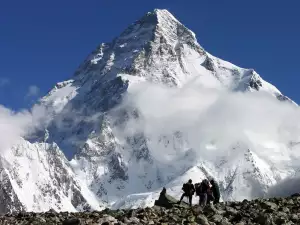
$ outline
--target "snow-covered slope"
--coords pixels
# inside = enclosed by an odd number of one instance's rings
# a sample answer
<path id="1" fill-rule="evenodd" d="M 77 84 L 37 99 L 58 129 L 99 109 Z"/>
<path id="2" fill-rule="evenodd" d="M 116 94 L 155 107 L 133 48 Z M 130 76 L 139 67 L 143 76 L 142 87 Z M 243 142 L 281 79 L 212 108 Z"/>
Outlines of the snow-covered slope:
<path id="1" fill-rule="evenodd" d="M 249 146 L 236 140 L 229 149 L 223 149 L 218 158 L 208 160 L 200 155 L 204 150 L 191 147 L 186 137 L 180 130 L 165 134 L 163 130 L 158 130 L 156 137 L 149 135 L 144 129 L 129 131 L 128 121 L 143 122 L 143 117 L 137 109 L 131 106 L 120 106 L 124 101 L 124 97 L 136 87 L 148 82 L 175 88 L 187 88 L 191 82 L 203 87 L 238 92 L 263 92 L 282 100 L 292 102 L 275 87 L 262 79 L 254 70 L 241 68 L 211 55 L 198 44 L 195 34 L 183 25 L 166 10 L 155 10 L 148 13 L 129 27 L 110 43 L 101 44 L 79 67 L 71 79 L 57 84 L 39 103 L 47 109 L 49 123 L 47 127 L 49 138 L 45 141 L 45 129 L 41 128 L 34 136 L 21 141 L 2 155 L 1 160 L 2 182 L 0 200 L 6 203 L 5 207 L 1 204 L 1 211 L 22 210 L 44 211 L 50 209 L 75 211 L 90 207 L 96 209 L 107 206 L 114 208 L 148 206 L 152 204 L 163 186 L 176 197 L 180 197 L 182 183 L 191 178 L 196 181 L 206 177 L 215 177 L 221 185 L 223 200 L 249 198 L 264 195 L 269 187 L 285 177 L 294 173 L 297 169 L 281 156 L 272 158 L 267 154 L 258 155 L 252 148 L 266 152 L 267 147 L 259 144 Z M 276 143 L 268 151 L 275 151 L 285 148 L 287 157 L 292 150 L 285 146 L 281 147 L 280 143 Z M 207 144 L 206 149 L 217 147 Z M 169 160 L 160 160 L 158 153 L 164 158 Z"/>
<path id="2" fill-rule="evenodd" d="M 51 144 L 43 143 L 30 143 L 21 138 L 16 145 L 10 149 L 4 152 L 1 156 L 1 188 L 3 194 L 1 198 L 5 198 L 5 203 L 7 207 L 2 209 L 2 212 L 8 212 L 16 210 L 38 211 L 45 211 L 52 209 L 59 211 L 65 210 L 70 211 L 74 211 L 88 209 L 99 209 L 99 204 L 94 194 L 88 190 L 88 188 L 77 179 L 70 166 L 68 161 L 55 143 Z"/>

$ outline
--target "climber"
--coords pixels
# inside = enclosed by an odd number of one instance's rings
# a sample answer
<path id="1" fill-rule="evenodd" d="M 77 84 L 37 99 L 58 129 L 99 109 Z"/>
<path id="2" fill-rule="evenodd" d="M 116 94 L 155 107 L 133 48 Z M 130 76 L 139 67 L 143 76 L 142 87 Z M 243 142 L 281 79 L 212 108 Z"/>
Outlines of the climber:
<path id="1" fill-rule="evenodd" d="M 166 193 L 166 189 L 164 186 L 161 192 L 158 200 L 155 200 L 154 205 L 155 205 L 167 208 L 172 208 L 172 206 L 173 202 L 169 199 Z"/>
<path id="2" fill-rule="evenodd" d="M 215 180 L 213 179 L 212 178 L 210 182 L 212 186 L 213 187 L 211 187 L 214 198 L 213 204 L 214 202 L 214 204 L 219 203 L 220 199 L 220 193 L 219 186 Z"/>
<path id="3" fill-rule="evenodd" d="M 199 205 L 201 206 L 205 206 L 207 203 L 208 196 L 210 187 L 209 182 L 207 179 L 205 179 L 200 183 L 196 184 L 196 195 L 199 196 Z"/>
<path id="4" fill-rule="evenodd" d="M 209 184 L 209 187 L 207 191 L 207 204 L 211 204 L 209 203 L 214 202 L 215 198 L 213 194 L 212 187 L 211 189 L 211 184 Z"/>
<path id="5" fill-rule="evenodd" d="M 189 181 L 187 183 L 183 184 L 182 190 L 184 191 L 184 192 L 181 197 L 180 200 L 181 201 L 178 201 L 179 205 L 184 197 L 188 197 L 189 199 L 189 203 L 191 207 L 192 205 L 192 197 L 195 192 L 195 188 L 193 184 L 192 185 L 192 181 L 190 178 Z"/>

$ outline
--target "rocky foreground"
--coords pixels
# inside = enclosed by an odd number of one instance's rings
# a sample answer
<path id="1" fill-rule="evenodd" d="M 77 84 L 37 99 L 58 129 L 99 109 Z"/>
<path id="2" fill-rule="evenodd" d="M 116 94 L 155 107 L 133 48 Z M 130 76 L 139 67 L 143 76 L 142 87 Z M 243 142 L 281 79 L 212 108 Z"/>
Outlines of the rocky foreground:
<path id="1" fill-rule="evenodd" d="M 209 205 L 203 208 L 198 206 L 188 207 L 184 204 L 180 205 L 173 203 L 167 207 L 158 206 L 156 205 L 150 208 L 129 210 L 111 210 L 107 209 L 100 212 L 87 212 L 73 213 L 65 212 L 57 213 L 53 211 L 42 213 L 35 213 L 31 212 L 14 214 L 8 214 L 0 217 L 0 224 L 32 224 L 41 225 L 45 224 L 49 225 L 53 224 L 72 225 L 101 225 L 134 224 L 158 224 L 165 225 L 180 224 L 223 225 L 236 224 L 240 225 L 247 224 L 263 224 L 268 225 L 279 224 L 300 224 L 300 194 L 285 198 L 258 199 L 253 201 L 231 202 L 221 203 L 214 205 Z"/>

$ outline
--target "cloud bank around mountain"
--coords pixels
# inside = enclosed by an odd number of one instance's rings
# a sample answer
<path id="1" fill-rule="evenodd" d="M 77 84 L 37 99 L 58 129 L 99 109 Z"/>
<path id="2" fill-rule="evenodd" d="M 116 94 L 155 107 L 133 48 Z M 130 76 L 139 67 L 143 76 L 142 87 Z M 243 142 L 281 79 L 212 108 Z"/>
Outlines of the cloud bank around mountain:
<path id="1" fill-rule="evenodd" d="M 29 134 L 42 125 L 46 120 L 47 114 L 45 108 L 41 106 L 36 105 L 30 110 L 26 110 L 14 111 L 1 105 L 0 106 L 0 151 L 5 150 L 10 147 L 18 141 L 20 137 L 23 137 Z"/>
<path id="2" fill-rule="evenodd" d="M 194 83 L 190 83 L 180 89 L 176 88 L 168 88 L 158 85 L 146 83 L 132 86 L 119 109 L 119 110 L 128 108 L 137 109 L 140 118 L 137 121 L 134 116 L 126 122 L 125 129 L 121 131 L 125 136 L 134 133 L 143 132 L 153 140 L 159 140 L 163 136 L 171 136 L 177 131 L 181 131 L 182 135 L 188 140 L 190 146 L 197 155 L 203 159 L 214 161 L 216 156 L 229 155 L 232 147 L 238 142 L 242 143 L 253 151 L 259 156 L 266 160 L 270 159 L 270 154 L 277 163 L 286 159 L 281 156 L 283 154 L 291 158 L 299 158 L 300 154 L 286 147 L 291 142 L 295 142 L 300 141 L 300 112 L 298 107 L 287 102 L 280 102 L 274 96 L 261 92 L 234 93 L 223 90 L 207 89 Z M 167 160 L 164 156 L 177 155 L 181 152 L 174 152 L 174 148 L 165 148 L 154 143 L 149 143 L 153 155 L 157 160 L 162 161 Z M 181 148 L 182 153 L 188 149 Z M 175 158 L 168 157 L 168 161 Z"/>
<path id="3" fill-rule="evenodd" d="M 285 179 L 279 182 L 268 190 L 268 197 L 286 197 L 291 196 L 291 195 L 296 193 L 300 193 L 299 186 L 300 188 L 300 176 L 295 176 L 297 177 L 288 177 Z"/>
<path id="4" fill-rule="evenodd" d="M 118 130 L 118 134 L 124 137 L 137 133 L 143 132 L 152 140 L 149 144 L 152 156 L 160 163 L 169 163 L 191 150 L 196 157 L 213 162 L 218 157 L 230 154 L 232 147 L 238 142 L 255 152 L 261 158 L 282 165 L 286 163 L 292 163 L 297 169 L 300 156 L 299 149 L 291 144 L 300 142 L 300 112 L 298 107 L 287 102 L 280 102 L 274 97 L 261 92 L 233 93 L 224 90 L 208 89 L 191 82 L 179 89 L 144 82 L 131 87 L 121 104 L 112 111 L 116 112 L 131 109 L 135 112 L 126 122 L 123 130 Z M 0 130 L 3 135 L 0 136 L 0 150 L 7 148 L 17 141 L 20 136 L 26 136 L 38 128 L 41 129 L 47 125 L 49 113 L 41 106 L 35 105 L 32 109 L 15 112 L 2 106 L 0 108 Z M 173 138 L 173 147 L 164 147 L 163 137 L 170 137 L 165 140 L 171 140 L 178 131 L 183 138 L 188 141 L 188 145 L 179 143 L 180 148 L 173 148 L 176 144 Z M 274 188 L 272 194 L 276 194 L 280 189 Z"/>

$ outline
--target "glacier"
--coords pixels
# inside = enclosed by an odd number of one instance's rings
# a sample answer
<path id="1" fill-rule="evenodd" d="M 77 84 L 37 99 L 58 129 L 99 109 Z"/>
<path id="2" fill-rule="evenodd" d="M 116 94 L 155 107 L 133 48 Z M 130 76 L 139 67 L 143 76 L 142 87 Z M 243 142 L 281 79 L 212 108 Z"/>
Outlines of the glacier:
<path id="1" fill-rule="evenodd" d="M 98 210 L 106 208 L 132 208 L 152 206 L 163 186 L 169 194 L 180 198 L 182 184 L 190 178 L 195 182 L 205 178 L 215 178 L 219 183 L 223 200 L 240 200 L 268 196 L 268 190 L 286 178 L 298 176 L 300 167 L 297 163 L 299 159 L 299 128 L 289 120 L 283 125 L 271 122 L 284 120 L 289 113 L 297 116 L 298 105 L 265 80 L 255 70 L 242 68 L 209 54 L 198 42 L 194 33 L 181 23 L 167 10 L 157 9 L 148 13 L 132 24 L 110 43 L 102 43 L 91 53 L 68 80 L 57 83 L 52 90 L 36 104 L 47 111 L 44 123 L 30 134 L 21 136 L 17 143 L 3 151 L 0 162 L 1 177 L 0 196 L 2 202 L 0 209 L 2 213 L 25 210 L 38 212 L 53 209 L 57 211 L 71 211 Z M 264 117 L 257 122 L 257 115 Z"/>

